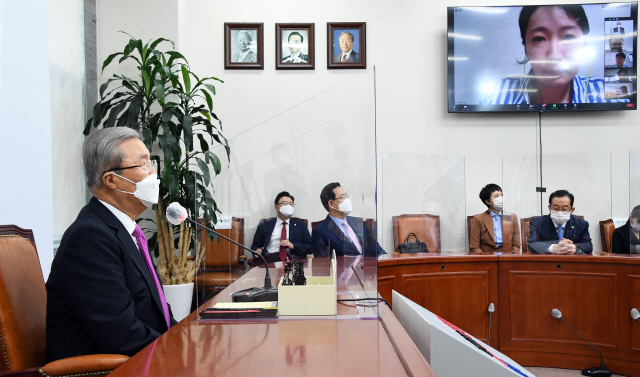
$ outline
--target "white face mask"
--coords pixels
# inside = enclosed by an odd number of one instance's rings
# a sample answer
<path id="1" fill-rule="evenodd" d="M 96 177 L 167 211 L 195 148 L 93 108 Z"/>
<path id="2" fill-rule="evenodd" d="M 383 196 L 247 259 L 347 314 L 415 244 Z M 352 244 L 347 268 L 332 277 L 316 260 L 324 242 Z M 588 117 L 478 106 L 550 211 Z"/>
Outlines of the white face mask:
<path id="1" fill-rule="evenodd" d="M 290 205 L 285 205 L 287 206 L 281 206 L 279 210 L 281 214 L 282 214 L 287 217 L 291 217 L 294 213 L 294 207 Z"/>
<path id="2" fill-rule="evenodd" d="M 348 215 L 351 213 L 352 209 L 352 203 L 350 199 L 349 198 L 345 198 L 343 202 L 339 203 L 338 210 L 346 215 Z"/>
<path id="3" fill-rule="evenodd" d="M 564 226 L 566 223 L 570 218 L 571 212 L 569 211 L 566 212 L 562 211 L 555 211 L 551 210 L 550 212 L 550 216 L 556 226 Z"/>
<path id="4" fill-rule="evenodd" d="M 503 208 L 503 197 L 501 196 L 502 197 L 497 197 L 493 199 L 493 205 L 492 207 L 496 209 L 501 211 Z"/>
<path id="5" fill-rule="evenodd" d="M 152 206 L 153 204 L 157 204 L 159 195 L 159 189 L 160 181 L 157 177 L 157 174 L 153 174 L 148 176 L 140 182 L 134 182 L 126 178 L 114 173 L 112 174 L 117 176 L 130 182 L 136 184 L 136 189 L 133 193 L 120 190 L 116 189 L 117 191 L 134 195 L 137 198 L 148 208 Z"/>

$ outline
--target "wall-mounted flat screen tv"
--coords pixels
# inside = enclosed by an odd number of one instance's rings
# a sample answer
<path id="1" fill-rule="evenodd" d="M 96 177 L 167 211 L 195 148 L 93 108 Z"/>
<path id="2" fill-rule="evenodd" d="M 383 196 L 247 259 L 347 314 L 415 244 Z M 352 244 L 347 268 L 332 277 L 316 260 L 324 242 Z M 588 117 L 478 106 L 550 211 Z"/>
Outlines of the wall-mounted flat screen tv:
<path id="1" fill-rule="evenodd" d="M 471 7 L 448 7 L 448 112 L 580 111 L 585 110 L 636 110 L 638 82 L 635 56 L 637 48 L 637 2 L 555 5 Z"/>

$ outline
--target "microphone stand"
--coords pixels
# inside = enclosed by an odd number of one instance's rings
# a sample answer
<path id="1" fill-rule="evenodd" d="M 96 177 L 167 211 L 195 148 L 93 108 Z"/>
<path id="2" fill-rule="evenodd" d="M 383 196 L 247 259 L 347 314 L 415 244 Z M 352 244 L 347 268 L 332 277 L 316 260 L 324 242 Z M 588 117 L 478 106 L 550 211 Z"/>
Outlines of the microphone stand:
<path id="1" fill-rule="evenodd" d="M 187 217 L 192 223 L 211 232 L 228 241 L 250 252 L 255 256 L 262 258 L 266 270 L 264 283 L 264 287 L 255 287 L 242 290 L 232 294 L 232 298 L 233 302 L 243 302 L 266 301 L 278 301 L 278 288 L 272 286 L 272 282 L 266 260 L 262 255 L 227 237 L 210 228 L 198 223 L 191 218 Z"/>
<path id="2" fill-rule="evenodd" d="M 586 368 L 582 370 L 582 375 L 587 376 L 610 377 L 612 372 L 607 368 L 605 366 L 603 361 L 603 357 L 599 350 L 580 333 L 564 319 L 560 312 L 559 316 L 554 315 L 552 310 L 552 316 L 557 319 L 561 319 L 575 332 L 579 335 L 590 345 L 597 351 L 601 358 L 601 363 L 600 367 L 592 367 Z"/>

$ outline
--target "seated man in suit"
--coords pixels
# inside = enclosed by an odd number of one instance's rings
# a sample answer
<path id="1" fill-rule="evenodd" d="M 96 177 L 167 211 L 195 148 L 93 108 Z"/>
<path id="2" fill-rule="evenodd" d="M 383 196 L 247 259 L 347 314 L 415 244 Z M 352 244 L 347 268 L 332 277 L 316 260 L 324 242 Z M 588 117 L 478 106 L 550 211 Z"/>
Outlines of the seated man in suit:
<path id="1" fill-rule="evenodd" d="M 573 206 L 574 200 L 574 196 L 566 190 L 559 190 L 552 193 L 549 198 L 549 205 L 550 215 L 541 216 L 531 220 L 529 226 L 529 232 L 528 245 L 529 249 L 532 253 L 545 254 L 570 254 L 583 253 L 590 254 L 593 248 L 589 232 L 589 225 L 587 221 L 571 215 L 575 209 Z"/>
<path id="2" fill-rule="evenodd" d="M 311 237 L 309 233 L 307 224 L 301 221 L 291 218 L 294 213 L 294 197 L 284 190 L 276 196 L 274 208 L 277 213 L 277 217 L 260 223 L 253 238 L 251 249 L 256 251 L 262 254 L 268 263 L 280 261 L 286 261 L 288 257 L 285 249 L 289 249 L 291 253 L 299 256 L 304 259 L 307 254 L 312 252 Z M 254 266 L 261 264 L 262 260 L 259 258 L 253 258 Z"/>
<path id="3" fill-rule="evenodd" d="M 348 195 L 338 182 L 327 184 L 323 189 L 320 196 L 323 206 L 329 213 L 325 219 L 312 230 L 312 237 L 315 257 L 331 256 L 331 250 L 335 250 L 337 256 L 349 255 L 356 256 L 363 255 L 367 257 L 373 257 L 377 255 L 386 253 L 371 235 L 370 231 L 361 218 L 346 216 L 352 211 L 352 203 Z M 329 253 L 326 252 L 329 247 Z"/>
<path id="4" fill-rule="evenodd" d="M 85 139 L 82 152 L 87 185 L 93 196 L 74 222 L 64 233 L 46 284 L 47 296 L 46 331 L 46 362 L 69 357 L 94 354 L 123 354 L 132 356 L 156 339 L 175 323 L 149 255 L 147 241 L 142 231 L 135 221 L 146 209 L 158 201 L 159 187 L 155 162 L 150 160 L 150 154 L 137 131 L 124 127 L 112 127 L 94 131 Z"/>

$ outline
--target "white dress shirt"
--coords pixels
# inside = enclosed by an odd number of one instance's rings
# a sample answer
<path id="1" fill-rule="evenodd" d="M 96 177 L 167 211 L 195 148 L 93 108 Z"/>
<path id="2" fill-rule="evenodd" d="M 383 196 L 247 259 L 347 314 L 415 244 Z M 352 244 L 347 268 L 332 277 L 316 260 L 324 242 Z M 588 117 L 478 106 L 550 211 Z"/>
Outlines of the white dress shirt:
<path id="1" fill-rule="evenodd" d="M 281 237 L 283 222 L 279 217 L 276 217 L 276 224 L 272 233 L 271 238 L 267 247 L 268 254 L 279 253 Z M 289 233 L 290 219 L 288 219 L 286 227 L 286 239 L 289 240 Z"/>
<path id="2" fill-rule="evenodd" d="M 131 236 L 133 241 L 137 248 L 139 248 L 136 238 L 132 234 L 137 224 L 127 215 L 118 209 L 111 205 L 99 199 L 98 199 L 105 207 L 111 211 L 114 215 L 123 225 L 127 231 Z"/>

